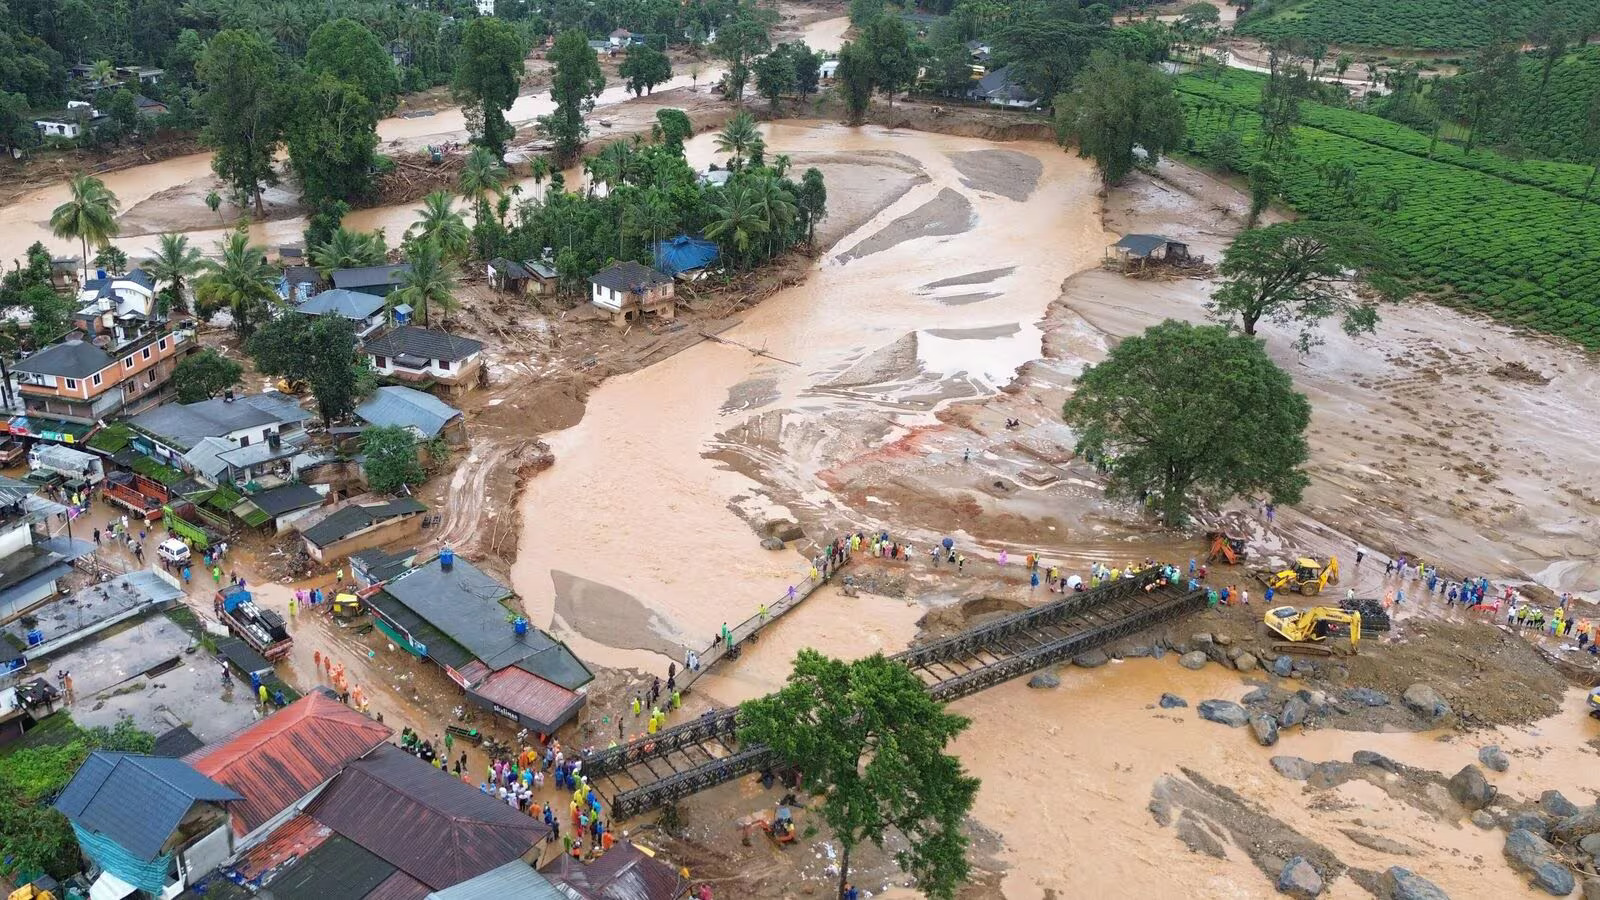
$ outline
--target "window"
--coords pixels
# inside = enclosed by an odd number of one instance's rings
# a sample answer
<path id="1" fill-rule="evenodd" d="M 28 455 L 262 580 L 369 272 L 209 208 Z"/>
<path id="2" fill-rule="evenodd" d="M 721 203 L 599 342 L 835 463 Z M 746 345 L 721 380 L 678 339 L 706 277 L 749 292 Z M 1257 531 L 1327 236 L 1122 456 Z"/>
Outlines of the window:
<path id="1" fill-rule="evenodd" d="M 157 375 L 156 370 L 152 369 L 146 372 L 146 376 L 147 384 L 152 384 L 156 381 Z"/>
<path id="2" fill-rule="evenodd" d="M 99 387 L 102 383 L 102 378 L 101 374 L 97 373 L 92 376 L 92 385 Z"/>
<path id="3" fill-rule="evenodd" d="M 134 358 L 131 354 L 123 360 L 123 364 L 126 369 L 131 369 L 134 365 Z"/>
<path id="4" fill-rule="evenodd" d="M 439 360 L 438 364 L 440 369 L 444 371 L 449 371 L 451 368 L 451 360 Z"/>
<path id="5" fill-rule="evenodd" d="M 151 348 L 147 346 L 141 350 L 141 356 L 143 360 L 150 360 L 152 351 Z"/>
<path id="6" fill-rule="evenodd" d="M 383 368 L 387 367 L 387 357 L 375 355 L 373 358 L 375 368 Z"/>
<path id="7" fill-rule="evenodd" d="M 78 386 L 77 380 L 68 377 L 65 381 L 65 387 L 69 390 L 76 390 Z"/>
<path id="8" fill-rule="evenodd" d="M 248 435 L 240 437 L 240 447 L 248 447 L 250 444 L 250 439 Z"/>
<path id="9" fill-rule="evenodd" d="M 159 339 L 158 346 L 159 350 L 165 351 L 168 346 L 168 338 L 163 338 Z"/>

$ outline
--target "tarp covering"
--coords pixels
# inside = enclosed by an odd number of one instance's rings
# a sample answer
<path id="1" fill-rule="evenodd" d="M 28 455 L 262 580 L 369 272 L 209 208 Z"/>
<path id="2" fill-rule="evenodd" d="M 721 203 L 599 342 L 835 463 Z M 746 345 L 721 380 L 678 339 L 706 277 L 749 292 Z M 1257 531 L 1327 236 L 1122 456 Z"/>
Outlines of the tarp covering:
<path id="1" fill-rule="evenodd" d="M 139 889 L 159 895 L 164 885 L 171 859 L 171 855 L 163 855 L 149 861 L 139 859 L 106 836 L 84 829 L 74 824 L 73 829 L 83 854 L 109 873 L 113 873 L 121 880 Z"/>
<path id="2" fill-rule="evenodd" d="M 719 252 L 717 245 L 706 240 L 685 235 L 679 235 L 663 241 L 656 245 L 654 254 L 655 268 L 669 275 L 675 275 L 707 266 L 718 258 Z"/>

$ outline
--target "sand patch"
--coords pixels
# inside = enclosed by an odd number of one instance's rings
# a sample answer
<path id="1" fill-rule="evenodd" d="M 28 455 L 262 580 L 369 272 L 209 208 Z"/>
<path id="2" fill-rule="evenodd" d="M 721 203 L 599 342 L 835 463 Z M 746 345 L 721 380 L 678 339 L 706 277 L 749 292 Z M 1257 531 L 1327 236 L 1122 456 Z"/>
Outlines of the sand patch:
<path id="1" fill-rule="evenodd" d="M 909 213 L 896 219 L 880 230 L 839 255 L 838 259 L 844 263 L 889 249 L 914 238 L 960 234 L 972 229 L 974 216 L 972 205 L 965 196 L 949 188 L 944 188 L 931 200 Z"/>
<path id="2" fill-rule="evenodd" d="M 668 636 L 677 630 L 658 613 L 627 592 L 559 570 L 551 570 L 557 616 L 585 638 L 614 648 L 657 651 L 671 658 L 680 658 L 684 649 Z"/>
<path id="3" fill-rule="evenodd" d="M 962 183 L 969 188 L 1002 196 L 1017 202 L 1025 202 L 1036 188 L 1043 169 L 1042 163 L 1035 156 L 1011 150 L 994 149 L 961 152 L 947 154 L 963 177 Z"/>
<path id="4" fill-rule="evenodd" d="M 990 269 L 933 281 L 923 285 L 919 288 L 919 292 L 936 290 L 947 287 L 967 286 L 990 283 L 997 279 L 1011 275 L 1016 269 L 1015 265 L 1001 268 Z"/>

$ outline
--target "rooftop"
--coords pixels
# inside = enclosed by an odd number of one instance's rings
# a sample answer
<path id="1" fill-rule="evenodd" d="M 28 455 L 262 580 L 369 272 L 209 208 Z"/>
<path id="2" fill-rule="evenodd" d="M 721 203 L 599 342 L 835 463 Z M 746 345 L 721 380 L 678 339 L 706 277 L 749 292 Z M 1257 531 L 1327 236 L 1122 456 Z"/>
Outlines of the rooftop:
<path id="1" fill-rule="evenodd" d="M 336 288 L 317 294 L 296 307 L 298 312 L 309 315 L 336 315 L 349 319 L 360 321 L 364 320 L 384 309 L 387 301 L 384 297 L 362 292 Z"/>
<path id="2" fill-rule="evenodd" d="M 451 421 L 462 416 L 461 412 L 431 394 L 402 386 L 386 386 L 378 388 L 370 398 L 355 409 L 355 415 L 373 426 L 395 426 L 413 428 L 425 438 L 432 439 Z"/>
<path id="3" fill-rule="evenodd" d="M 338 774 L 345 766 L 383 744 L 393 732 L 389 728 L 316 691 L 229 738 L 185 757 L 197 770 L 242 793 L 244 801 L 233 806 L 235 832 L 242 835 L 250 832 L 305 796 L 310 790 Z"/>
<path id="4" fill-rule="evenodd" d="M 78 770 L 53 805 L 78 827 L 103 835 L 142 860 L 156 860 L 163 846 L 196 801 L 222 802 L 241 800 L 238 793 L 202 775 L 182 760 L 117 752 L 94 751 Z"/>
<path id="5" fill-rule="evenodd" d="M 77 379 L 86 378 L 112 365 L 114 361 L 106 352 L 93 344 L 77 339 L 71 339 L 45 347 L 12 365 L 11 370 L 15 372 L 58 376 Z"/>
<path id="6" fill-rule="evenodd" d="M 640 292 L 653 286 L 672 283 L 672 278 L 668 275 L 634 261 L 629 260 L 616 263 L 596 273 L 590 278 L 590 282 L 619 292 Z"/>
<path id="7" fill-rule="evenodd" d="M 385 287 L 397 285 L 401 282 L 403 274 L 411 270 L 410 263 L 400 263 L 366 267 L 334 270 L 329 277 L 337 289 L 358 289 L 364 287 Z"/>
<path id="8" fill-rule="evenodd" d="M 128 421 L 134 427 L 182 450 L 192 449 L 206 437 L 224 437 L 235 431 L 264 426 L 297 423 L 313 418 L 292 396 L 276 391 L 269 391 L 261 394 L 236 396 L 232 401 L 219 397 L 188 404 L 166 404 L 131 417 Z"/>
<path id="9" fill-rule="evenodd" d="M 1026 87 L 1019 82 L 1013 80 L 1013 67 L 1009 65 L 986 74 L 977 84 L 974 93 L 986 99 L 999 100 L 1028 101 L 1038 99 Z"/>
<path id="10" fill-rule="evenodd" d="M 384 332 L 366 341 L 365 350 L 369 355 L 392 356 L 406 355 L 426 359 L 436 359 L 453 361 L 465 358 L 482 350 L 484 345 L 478 341 L 451 335 L 445 332 L 417 326 L 401 326 Z"/>
<path id="11" fill-rule="evenodd" d="M 306 809 L 306 813 L 436 891 L 456 885 L 523 857 L 541 842 L 548 830 L 540 821 L 483 794 L 476 789 L 391 745 L 383 745 L 366 757 L 351 763 Z"/>
<path id="12" fill-rule="evenodd" d="M 497 257 L 489 262 L 489 266 L 503 277 L 515 279 L 525 279 L 531 276 L 529 272 L 522 264 L 501 257 Z"/>
<path id="13" fill-rule="evenodd" d="M 710 241 L 685 235 L 679 235 L 657 243 L 654 252 L 655 267 L 666 274 L 673 275 L 705 267 L 716 260 L 719 255 L 718 247 Z"/>
<path id="14" fill-rule="evenodd" d="M 427 507 L 418 501 L 410 498 L 399 498 L 388 502 L 368 505 L 351 505 L 335 511 L 314 525 L 302 532 L 303 538 L 320 547 L 325 547 L 355 533 L 386 520 L 409 514 L 418 514 L 426 511 Z"/>
<path id="15" fill-rule="evenodd" d="M 1128 234 L 1114 244 L 1115 248 L 1125 250 L 1135 256 L 1147 256 L 1154 251 L 1163 247 L 1168 243 L 1169 239 L 1163 235 L 1145 234 Z"/>
<path id="16" fill-rule="evenodd" d="M 533 868 L 519 859 L 448 888 L 429 894 L 427 900 L 534 900 L 567 900 L 566 896 Z"/>
<path id="17" fill-rule="evenodd" d="M 301 483 L 291 483 L 250 495 L 247 499 L 273 518 L 290 512 L 322 504 L 325 496 L 308 485 Z"/>
<path id="18" fill-rule="evenodd" d="M 556 885 L 565 900 L 676 900 L 688 890 L 688 884 L 671 865 L 657 859 L 632 843 L 624 840 L 619 842 L 599 857 L 588 863 L 574 860 L 562 853 L 541 868 L 540 872 Z"/>

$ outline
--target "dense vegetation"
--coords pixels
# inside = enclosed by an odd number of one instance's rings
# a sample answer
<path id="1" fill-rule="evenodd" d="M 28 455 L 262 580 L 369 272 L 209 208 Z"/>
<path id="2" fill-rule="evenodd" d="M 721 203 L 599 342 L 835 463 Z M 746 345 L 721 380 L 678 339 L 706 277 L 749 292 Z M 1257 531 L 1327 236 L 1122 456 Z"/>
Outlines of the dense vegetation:
<path id="1" fill-rule="evenodd" d="M 1593 249 L 1600 241 L 1600 207 L 1589 200 L 1593 169 L 1569 164 L 1513 160 L 1488 151 L 1469 152 L 1379 117 L 1307 101 L 1298 104 L 1298 123 L 1283 128 L 1288 136 L 1270 161 L 1274 191 L 1307 216 L 1363 222 L 1394 249 L 1396 273 L 1433 298 L 1488 312 L 1504 319 L 1565 336 L 1590 347 L 1600 347 L 1600 286 L 1590 276 Z M 1264 129 L 1262 90 L 1267 78 L 1235 70 L 1180 77 L 1179 90 L 1189 111 L 1188 147 L 1238 171 L 1250 171 L 1265 159 L 1271 128 Z"/>
<path id="2" fill-rule="evenodd" d="M 1479 47 L 1493 41 L 1497 27 L 1516 37 L 1528 36 L 1541 28 L 1556 28 L 1572 33 L 1600 31 L 1600 0 L 1259 0 L 1235 26 L 1236 32 L 1266 39 L 1295 38 L 1319 44 L 1445 50 Z"/>
<path id="3" fill-rule="evenodd" d="M 1503 75 L 1496 80 L 1494 115 L 1486 116 L 1481 127 L 1483 140 L 1489 144 L 1514 148 L 1528 155 L 1586 163 L 1600 155 L 1600 45 L 1553 57 L 1538 51 L 1516 57 L 1516 66 L 1502 67 Z M 1454 99 L 1470 95 L 1477 70 L 1476 65 L 1460 75 L 1435 85 L 1430 96 L 1448 111 L 1462 116 L 1466 111 Z"/>

